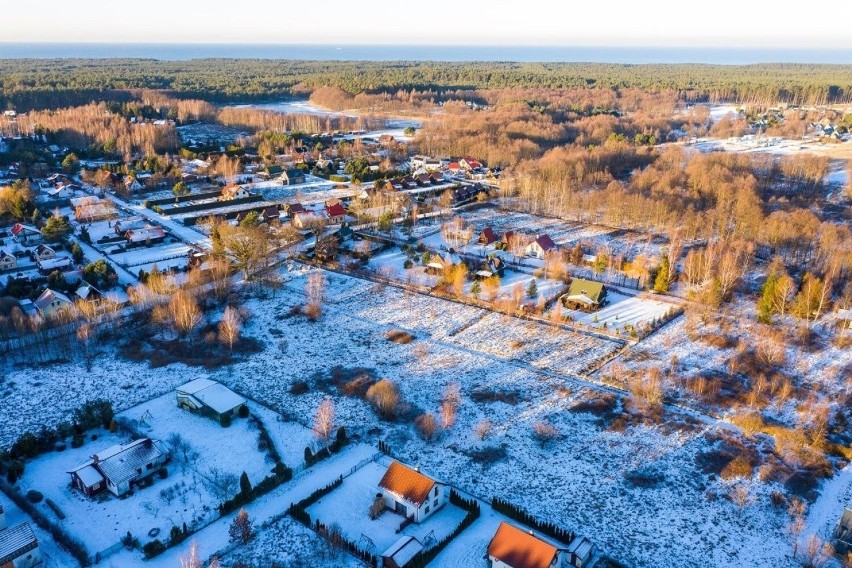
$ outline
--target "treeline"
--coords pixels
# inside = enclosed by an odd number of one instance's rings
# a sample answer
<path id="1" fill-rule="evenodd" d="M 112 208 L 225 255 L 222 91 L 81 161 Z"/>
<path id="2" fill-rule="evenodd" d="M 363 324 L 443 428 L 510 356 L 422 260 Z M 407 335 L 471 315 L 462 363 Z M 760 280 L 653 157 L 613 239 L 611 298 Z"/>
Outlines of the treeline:
<path id="1" fill-rule="evenodd" d="M 675 92 L 678 99 L 689 101 L 726 101 L 805 104 L 843 103 L 852 101 L 852 66 L 804 64 L 761 64 L 741 66 L 682 64 L 627 65 L 594 63 L 428 62 L 302 61 L 230 59 L 203 59 L 187 61 L 164 61 L 133 59 L 9 59 L 0 61 L 0 108 L 12 104 L 21 111 L 77 105 L 96 100 L 112 100 L 123 97 L 122 91 L 137 89 L 165 90 L 183 98 L 196 98 L 210 101 L 269 100 L 305 95 L 321 87 L 338 87 L 354 96 L 360 94 L 396 93 L 400 90 L 435 91 L 435 101 L 446 91 L 524 87 L 603 89 L 634 89 Z M 389 100 L 403 102 L 394 94 Z"/>

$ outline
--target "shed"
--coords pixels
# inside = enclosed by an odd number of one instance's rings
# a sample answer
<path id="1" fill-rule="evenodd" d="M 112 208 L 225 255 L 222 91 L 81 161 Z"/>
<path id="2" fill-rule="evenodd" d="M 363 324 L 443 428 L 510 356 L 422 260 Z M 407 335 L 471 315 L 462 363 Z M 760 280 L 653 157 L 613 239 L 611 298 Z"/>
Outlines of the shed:
<path id="1" fill-rule="evenodd" d="M 201 378 L 189 382 L 177 388 L 176 393 L 177 405 L 182 408 L 205 415 L 213 416 L 218 419 L 225 415 L 232 416 L 239 412 L 240 408 L 246 405 L 246 399 L 219 383 L 209 379 Z"/>
<path id="2" fill-rule="evenodd" d="M 32 566 L 37 566 L 41 564 L 41 556 L 37 539 L 29 523 L 23 523 L 18 525 L 0 530 L 0 566 L 7 568 L 20 568 Z"/>
<path id="3" fill-rule="evenodd" d="M 402 536 L 382 554 L 382 563 L 384 567 L 391 568 L 402 568 L 408 564 L 424 547 L 417 539 L 412 536 Z"/>

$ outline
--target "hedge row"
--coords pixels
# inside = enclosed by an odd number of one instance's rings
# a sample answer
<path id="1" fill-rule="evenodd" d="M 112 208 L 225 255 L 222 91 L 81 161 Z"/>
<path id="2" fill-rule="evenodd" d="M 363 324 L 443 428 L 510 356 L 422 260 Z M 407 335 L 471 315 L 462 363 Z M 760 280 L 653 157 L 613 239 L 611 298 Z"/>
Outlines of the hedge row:
<path id="1" fill-rule="evenodd" d="M 28 514 L 39 527 L 50 533 L 54 540 L 67 551 L 84 567 L 90 565 L 90 560 L 88 551 L 82 543 L 68 533 L 61 527 L 50 520 L 12 486 L 0 478 L 0 490 L 21 509 Z"/>
<path id="2" fill-rule="evenodd" d="M 222 192 L 221 190 L 209 192 L 190 194 L 177 197 L 146 200 L 143 204 L 144 207 L 149 208 L 156 205 L 164 205 L 179 202 L 177 203 L 200 199 L 206 199 L 215 198 L 221 196 Z"/>
<path id="3" fill-rule="evenodd" d="M 313 528 L 317 533 L 331 541 L 340 548 L 345 548 L 349 553 L 375 568 L 378 564 L 378 560 L 375 555 L 361 548 L 354 542 L 347 539 L 340 534 L 328 535 L 328 527 L 316 520 Z"/>
<path id="4" fill-rule="evenodd" d="M 491 504 L 494 510 L 512 519 L 530 527 L 541 533 L 561 542 L 567 546 L 574 540 L 575 534 L 571 531 L 563 529 L 552 523 L 542 522 L 523 509 L 507 501 L 494 497 Z"/>
<path id="5" fill-rule="evenodd" d="M 342 475 L 326 486 L 318 489 L 305 498 L 295 504 L 291 504 L 286 513 L 307 527 L 311 529 L 311 521 L 310 516 L 306 509 L 323 497 L 333 491 L 341 485 L 344 480 Z"/>
<path id="6" fill-rule="evenodd" d="M 228 207 L 255 202 L 264 200 L 262 195 L 251 195 L 250 197 L 225 201 L 218 201 L 188 205 L 177 207 L 162 209 L 162 213 L 170 215 L 180 214 L 198 211 Z M 152 209 L 159 206 L 155 204 Z"/>
<path id="7" fill-rule="evenodd" d="M 329 457 L 333 454 L 337 453 L 345 447 L 350 442 L 343 426 L 338 428 L 335 439 L 330 446 L 323 448 L 314 454 L 310 447 L 306 447 L 304 454 L 306 467 L 310 467 Z"/>
<path id="8" fill-rule="evenodd" d="M 480 504 L 474 499 L 466 499 L 460 495 L 453 489 L 450 490 L 450 503 L 467 511 L 467 513 L 459 525 L 448 535 L 434 546 L 415 555 L 407 566 L 411 568 L 423 568 L 432 561 L 460 534 L 476 520 L 480 517 Z"/>

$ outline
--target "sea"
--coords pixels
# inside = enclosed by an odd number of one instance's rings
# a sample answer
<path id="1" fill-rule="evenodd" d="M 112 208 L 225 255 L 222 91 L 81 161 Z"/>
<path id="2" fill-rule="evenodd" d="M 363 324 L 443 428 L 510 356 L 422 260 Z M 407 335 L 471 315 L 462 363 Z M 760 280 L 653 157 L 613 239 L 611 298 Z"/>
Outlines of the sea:
<path id="1" fill-rule="evenodd" d="M 852 49 L 644 47 L 535 46 L 367 45 L 309 45 L 165 43 L 0 43 L 0 59 L 19 58 L 51 59 L 56 58 L 138 58 L 177 61 L 212 58 L 359 61 L 440 61 L 453 62 L 472 61 L 495 62 L 585 62 L 627 64 L 660 64 L 693 63 L 732 65 L 763 63 L 797 63 L 852 64 Z"/>

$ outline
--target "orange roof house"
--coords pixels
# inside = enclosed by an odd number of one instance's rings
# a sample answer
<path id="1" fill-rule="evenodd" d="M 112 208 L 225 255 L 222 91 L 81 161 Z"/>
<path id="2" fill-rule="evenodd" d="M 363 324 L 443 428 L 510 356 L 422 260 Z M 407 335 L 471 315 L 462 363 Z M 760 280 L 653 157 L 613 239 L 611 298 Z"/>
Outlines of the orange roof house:
<path id="1" fill-rule="evenodd" d="M 412 519 L 415 523 L 420 523 L 446 503 L 449 497 L 449 487 L 399 462 L 393 461 L 378 484 L 382 492 L 387 507 L 395 512 Z"/>
<path id="2" fill-rule="evenodd" d="M 560 550 L 534 535 L 502 521 L 488 546 L 487 553 L 491 562 L 498 561 L 512 568 L 548 568 L 561 565 L 558 558 Z"/>

